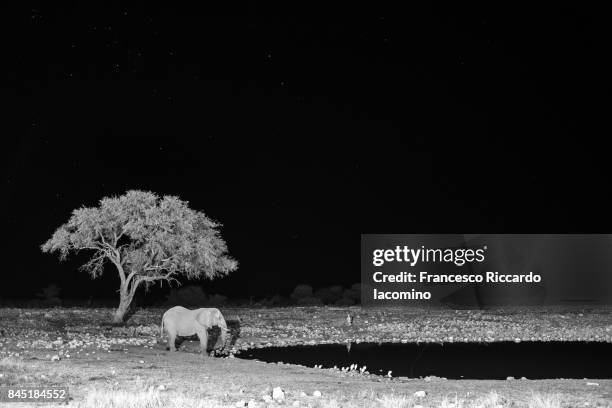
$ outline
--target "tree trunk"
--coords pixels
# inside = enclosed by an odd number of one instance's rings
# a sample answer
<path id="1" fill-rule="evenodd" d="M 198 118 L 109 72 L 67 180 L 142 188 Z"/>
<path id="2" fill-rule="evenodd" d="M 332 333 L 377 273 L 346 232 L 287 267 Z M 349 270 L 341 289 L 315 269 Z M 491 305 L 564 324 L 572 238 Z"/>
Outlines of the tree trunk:
<path id="1" fill-rule="evenodd" d="M 128 310 L 133 296 L 131 296 L 127 289 L 122 287 L 120 290 L 120 303 L 114 314 L 113 319 L 113 323 L 123 323 L 125 315 Z"/>

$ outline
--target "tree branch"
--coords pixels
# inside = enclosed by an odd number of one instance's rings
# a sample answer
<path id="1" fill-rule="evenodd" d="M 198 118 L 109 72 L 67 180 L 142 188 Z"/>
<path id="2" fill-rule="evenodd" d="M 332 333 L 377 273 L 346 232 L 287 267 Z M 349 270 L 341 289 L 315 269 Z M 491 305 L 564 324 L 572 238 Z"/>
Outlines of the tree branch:
<path id="1" fill-rule="evenodd" d="M 158 280 L 162 280 L 173 281 L 177 282 L 179 281 L 172 276 L 177 272 L 175 271 L 169 271 L 165 274 L 161 274 L 157 276 L 140 276 L 136 279 L 139 281 L 146 282 L 144 283 L 153 282 Z"/>
<path id="2" fill-rule="evenodd" d="M 130 272 L 128 276 L 126 278 L 126 283 L 129 284 L 129 283 L 132 279 L 137 273 L 137 271 L 134 271 Z"/>
<path id="3" fill-rule="evenodd" d="M 112 258 L 111 259 L 111 260 L 115 265 L 118 271 L 122 286 L 123 285 L 126 283 L 126 278 L 124 270 L 122 264 L 116 260 Z"/>

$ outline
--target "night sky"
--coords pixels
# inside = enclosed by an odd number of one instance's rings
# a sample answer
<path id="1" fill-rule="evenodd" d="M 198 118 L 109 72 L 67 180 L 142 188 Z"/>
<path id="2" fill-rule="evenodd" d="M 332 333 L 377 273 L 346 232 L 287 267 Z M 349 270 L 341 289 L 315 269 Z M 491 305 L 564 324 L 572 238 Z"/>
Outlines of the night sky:
<path id="1" fill-rule="evenodd" d="M 73 2 L 65 7 L 39 2 L 17 12 L 11 22 L 18 25 L 6 55 L 17 54 L 2 65 L 2 77 L 10 79 L 3 93 L 11 107 L 5 113 L 2 207 L 5 243 L 1 297 L 31 297 L 51 282 L 62 286 L 62 297 L 114 297 L 118 280 L 114 269 L 94 283 L 76 269 L 85 257 L 62 263 L 38 249 L 78 206 L 95 206 L 100 198 L 135 188 L 176 195 L 223 224 L 222 234 L 241 268 L 229 277 L 205 286 L 233 298 L 289 293 L 298 282 L 316 286 L 358 282 L 360 233 L 610 232 L 610 157 L 601 140 L 609 137 L 610 29 L 597 10 L 554 7 L 543 9 L 428 8 L 394 9 L 383 6 L 359 9 L 288 10 L 286 5 L 263 7 L 179 2 L 113 7 L 104 2 Z"/>

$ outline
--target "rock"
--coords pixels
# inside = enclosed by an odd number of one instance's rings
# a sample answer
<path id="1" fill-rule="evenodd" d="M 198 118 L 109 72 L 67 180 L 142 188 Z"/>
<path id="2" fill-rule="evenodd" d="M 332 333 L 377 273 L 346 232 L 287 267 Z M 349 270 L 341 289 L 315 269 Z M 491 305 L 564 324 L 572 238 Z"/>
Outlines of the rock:
<path id="1" fill-rule="evenodd" d="M 252 400 L 249 400 L 246 406 L 249 408 L 256 408 L 257 406 L 257 404 L 255 400 L 251 399 Z"/>
<path id="2" fill-rule="evenodd" d="M 515 379 L 514 377 L 510 376 L 509 375 L 506 379 L 507 381 L 511 381 Z"/>
<path id="3" fill-rule="evenodd" d="M 599 386 L 599 383 L 591 382 L 587 382 L 586 385 L 589 386 Z"/>
<path id="4" fill-rule="evenodd" d="M 313 396 L 316 397 L 321 397 L 322 395 L 322 393 L 320 391 L 316 390 L 313 392 Z"/>
<path id="5" fill-rule="evenodd" d="M 298 407 L 300 406 L 300 402 L 296 400 L 296 402 L 295 400 L 292 404 L 293 407 Z"/>
<path id="6" fill-rule="evenodd" d="M 281 387 L 275 387 L 272 392 L 272 398 L 277 401 L 283 401 L 285 397 L 285 394 Z"/>
<path id="7" fill-rule="evenodd" d="M 146 362 L 144 360 L 140 360 L 139 362 L 140 364 L 144 364 Z"/>
<path id="8" fill-rule="evenodd" d="M 417 398 L 423 398 L 427 395 L 426 391 L 421 390 L 414 393 L 414 397 Z"/>
<path id="9" fill-rule="evenodd" d="M 245 407 L 247 403 L 243 400 L 242 400 L 235 402 L 235 407 L 239 408 L 240 407 Z"/>
<path id="10" fill-rule="evenodd" d="M 273 400 L 271 396 L 266 394 L 267 395 L 263 395 L 262 399 L 267 403 L 271 403 Z"/>
<path id="11" fill-rule="evenodd" d="M 303 391 L 301 391 L 300 394 L 301 397 L 305 397 L 308 395 Z"/>
<path id="12" fill-rule="evenodd" d="M 166 390 L 166 389 L 165 385 L 162 384 L 158 386 L 157 389 L 157 390 L 162 391 Z"/>
<path id="13" fill-rule="evenodd" d="M 58 361 L 60 360 L 60 356 L 58 355 L 54 355 L 51 357 L 51 361 Z"/>

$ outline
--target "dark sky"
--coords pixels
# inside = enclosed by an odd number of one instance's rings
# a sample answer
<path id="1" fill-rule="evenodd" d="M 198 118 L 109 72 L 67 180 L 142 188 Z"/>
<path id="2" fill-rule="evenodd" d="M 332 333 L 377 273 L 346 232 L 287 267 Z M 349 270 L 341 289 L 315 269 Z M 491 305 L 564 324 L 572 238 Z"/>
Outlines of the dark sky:
<path id="1" fill-rule="evenodd" d="M 0 296 L 29 297 L 51 282 L 59 283 L 67 297 L 114 296 L 116 277 L 113 269 L 98 283 L 75 271 L 81 258 L 60 265 L 56 257 L 41 254 L 39 247 L 76 207 L 95 205 L 100 198 L 134 188 L 177 195 L 224 224 L 223 235 L 241 267 L 233 276 L 208 286 L 231 297 L 288 293 L 298 283 L 347 285 L 359 280 L 360 233 L 509 232 L 610 232 L 610 158 L 600 139 L 609 137 L 609 27 L 598 10 L 551 7 L 544 9 L 443 8 L 379 9 L 289 9 L 285 6 L 202 6 L 202 2 L 166 2 L 162 7 L 142 2 L 114 8 L 107 3 L 75 2 L 62 8 L 42 2 L 32 3 L 9 19 L 19 26 L 10 39 L 2 75 L 10 84 L 3 92 L 11 107 L 4 122 L 3 201 L 5 252 Z"/>

